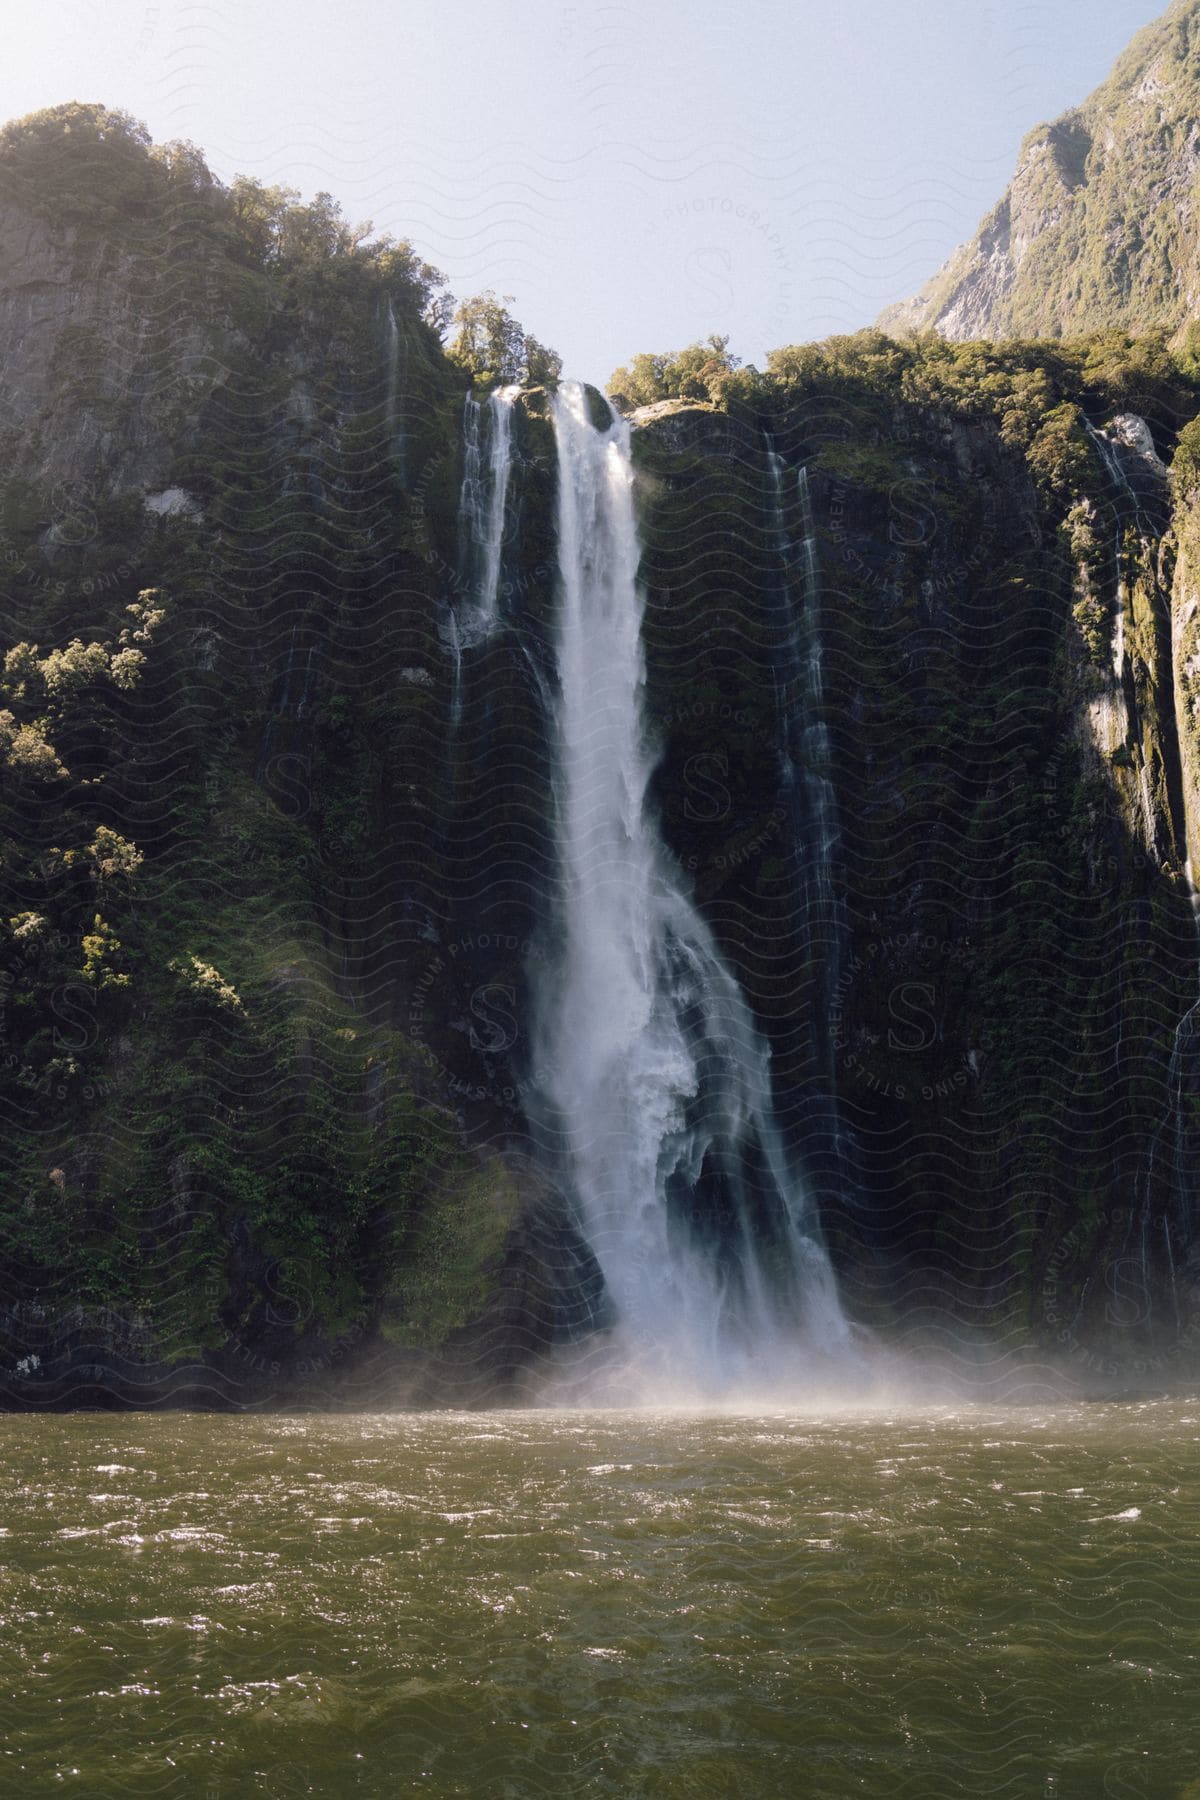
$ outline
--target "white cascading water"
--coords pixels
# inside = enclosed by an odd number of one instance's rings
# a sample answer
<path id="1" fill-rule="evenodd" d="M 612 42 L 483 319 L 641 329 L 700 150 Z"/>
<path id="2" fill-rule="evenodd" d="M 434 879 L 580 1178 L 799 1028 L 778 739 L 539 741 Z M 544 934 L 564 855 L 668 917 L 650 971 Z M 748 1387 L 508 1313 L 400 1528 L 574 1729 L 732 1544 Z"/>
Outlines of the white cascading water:
<path id="1" fill-rule="evenodd" d="M 1137 1188 L 1137 1204 L 1130 1212 L 1122 1249 L 1136 1250 L 1141 1286 L 1136 1298 L 1148 1317 L 1153 1310 L 1151 1282 L 1151 1222 L 1149 1206 L 1160 1158 L 1168 1164 L 1164 1178 L 1172 1190 L 1182 1241 L 1189 1242 L 1194 1231 L 1198 1188 L 1189 1122 L 1189 1098 L 1196 1088 L 1196 1042 L 1200 1034 L 1200 997 L 1180 1018 L 1175 1031 L 1167 1078 L 1169 1104 L 1150 1143 L 1146 1166 Z M 1122 681 L 1126 662 L 1125 616 L 1129 585 L 1125 570 L 1125 526 L 1130 519 L 1147 539 L 1155 535 L 1113 439 L 1085 419 L 1084 428 L 1101 460 L 1114 495 L 1115 536 L 1114 559 L 1115 615 L 1112 654 L 1113 677 Z M 1165 1212 L 1161 1218 L 1171 1290 L 1178 1324 L 1179 1312 L 1170 1218 Z M 1200 898 L 1190 857 L 1183 868 L 1198 942 L 1200 938 Z M 1152 807 L 1146 783 L 1143 787 L 1148 842 L 1153 842 Z M 1119 1038 L 1113 1066 L 1119 1066 Z"/>
<path id="2" fill-rule="evenodd" d="M 464 455 L 459 514 L 465 603 L 458 608 L 459 639 L 465 648 L 490 639 L 499 620 L 499 588 L 511 466 L 513 401 L 521 389 L 513 384 L 493 390 L 484 402 L 469 394 L 464 404 L 463 438 Z"/>
<path id="3" fill-rule="evenodd" d="M 458 515 L 459 552 L 458 601 L 447 617 L 444 633 L 454 664 L 450 713 L 450 736 L 456 738 L 462 717 L 462 652 L 490 641 L 500 621 L 500 586 L 512 453 L 512 407 L 520 387 L 511 385 L 496 389 L 483 401 L 468 393 L 463 405 L 463 466 Z"/>
<path id="4" fill-rule="evenodd" d="M 1120 505 L 1114 500 L 1115 534 L 1114 561 L 1114 626 L 1112 644 L 1112 664 L 1114 677 L 1119 682 L 1123 679 L 1125 662 L 1125 616 L 1127 599 L 1124 569 L 1124 537 L 1125 521 Z M 1084 428 L 1099 456 L 1115 495 L 1123 495 L 1136 519 L 1140 519 L 1140 510 L 1114 445 L 1107 435 L 1085 419 Z"/>
<path id="5" fill-rule="evenodd" d="M 814 1064 L 822 1064 L 822 1092 L 808 1108 L 809 1116 L 820 1128 L 833 1162 L 831 1174 L 843 1191 L 849 1178 L 848 1152 L 841 1131 L 825 1021 L 837 998 L 842 921 L 834 880 L 838 825 L 835 790 L 829 773 L 833 753 L 823 711 L 824 687 L 821 629 L 821 585 L 819 552 L 808 473 L 804 466 L 795 472 L 792 506 L 787 502 L 788 468 L 768 440 L 769 519 L 782 572 L 783 619 L 780 645 L 774 658 L 783 758 L 783 789 L 789 801 L 790 877 L 811 964 L 819 973 L 814 989 L 818 1015 L 813 1024 Z"/>
<path id="6" fill-rule="evenodd" d="M 557 847 L 562 885 L 560 953 L 540 983 L 536 1077 L 542 1118 L 617 1314 L 615 1337 L 630 1387 L 647 1398 L 682 1393 L 700 1398 L 803 1386 L 815 1359 L 836 1357 L 850 1338 L 816 1220 L 774 1124 L 768 1050 L 710 932 L 665 859 L 646 795 L 654 765 L 643 721 L 642 603 L 628 426 L 620 419 L 597 431 L 582 386 L 564 382 L 555 399 L 561 604 L 556 767 Z"/>
<path id="7" fill-rule="evenodd" d="M 406 445 L 400 412 L 401 358 L 405 364 L 405 386 L 407 382 L 408 340 L 400 334 L 393 304 L 389 297 L 385 311 L 386 360 L 385 419 L 389 453 L 394 457 L 399 467 L 401 481 L 405 479 Z"/>

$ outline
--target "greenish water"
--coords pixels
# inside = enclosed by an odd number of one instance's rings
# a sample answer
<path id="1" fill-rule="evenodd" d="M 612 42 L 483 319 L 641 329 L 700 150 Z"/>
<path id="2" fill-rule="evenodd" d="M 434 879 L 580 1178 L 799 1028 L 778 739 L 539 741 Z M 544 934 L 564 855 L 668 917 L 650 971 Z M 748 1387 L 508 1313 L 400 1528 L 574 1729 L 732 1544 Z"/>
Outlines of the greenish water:
<path id="1" fill-rule="evenodd" d="M 0 1792 L 96 1795 L 847 1796 L 1181 1796 L 1200 1780 L 1200 1401 L 818 1418 L 597 1412 L 345 1417 L 73 1416 L 4 1418 Z"/>

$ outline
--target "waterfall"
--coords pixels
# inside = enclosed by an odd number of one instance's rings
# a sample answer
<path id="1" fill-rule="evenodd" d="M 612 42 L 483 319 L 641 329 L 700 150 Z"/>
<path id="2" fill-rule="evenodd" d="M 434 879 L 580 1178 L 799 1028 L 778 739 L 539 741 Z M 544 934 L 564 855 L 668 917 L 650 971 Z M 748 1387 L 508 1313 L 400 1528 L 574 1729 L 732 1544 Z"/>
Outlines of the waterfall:
<path id="1" fill-rule="evenodd" d="M 1150 1208 L 1159 1159 L 1165 1164 L 1164 1176 L 1172 1197 L 1174 1219 L 1185 1247 L 1191 1244 L 1196 1228 L 1198 1187 L 1189 1118 L 1191 1103 L 1200 1085 L 1197 1068 L 1200 1051 L 1200 1000 L 1195 1000 L 1176 1024 L 1167 1074 L 1168 1104 L 1149 1145 L 1146 1163 L 1138 1181 L 1122 1247 L 1129 1249 L 1135 1228 L 1144 1306 L 1148 1315 L 1151 1310 Z M 1085 420 L 1086 433 L 1098 452 L 1114 494 L 1116 521 L 1116 616 L 1113 644 L 1113 673 L 1121 682 L 1125 666 L 1124 614 L 1128 588 L 1125 572 L 1124 529 L 1130 518 L 1145 539 L 1158 535 L 1111 437 Z M 1143 759 L 1140 771 L 1139 791 L 1146 824 L 1147 847 L 1155 842 L 1153 800 L 1149 788 L 1149 771 Z M 1199 948 L 1200 944 L 1200 896 L 1190 856 L 1183 869 Z M 1171 1236 L 1172 1217 L 1164 1212 L 1162 1224 L 1172 1298 L 1178 1315 L 1175 1259 Z"/>
<path id="2" fill-rule="evenodd" d="M 491 637 L 499 621 L 500 578 L 511 467 L 512 404 L 520 389 L 513 385 L 494 390 L 484 403 L 470 393 L 463 404 L 463 469 L 459 510 L 459 547 L 461 592 L 465 602 L 459 606 L 459 632 L 462 645 L 469 647 Z"/>
<path id="3" fill-rule="evenodd" d="M 784 642 L 778 664 L 787 671 L 784 685 L 776 678 L 777 702 L 784 721 L 786 785 L 793 796 L 793 814 L 801 813 L 798 836 L 805 906 L 810 929 L 816 954 L 822 955 L 829 992 L 836 982 L 834 931 L 837 909 L 833 888 L 833 870 L 837 833 L 835 794 L 828 772 L 831 759 L 830 739 L 822 711 L 824 690 L 820 630 L 820 580 L 818 551 L 807 469 L 797 471 L 796 492 L 800 544 L 798 557 L 787 526 L 783 489 L 785 465 L 776 451 L 768 449 L 772 523 L 784 576 L 783 612 Z M 799 565 L 798 601 L 793 571 Z"/>
<path id="4" fill-rule="evenodd" d="M 780 647 L 773 659 L 783 755 L 783 792 L 788 802 L 789 863 L 809 966 L 814 972 L 819 1015 L 812 1022 L 814 1061 L 824 1090 L 806 1110 L 809 1129 L 819 1129 L 827 1142 L 836 1179 L 843 1190 L 849 1173 L 838 1113 L 827 1020 L 837 995 L 842 921 L 833 879 L 838 831 L 835 790 L 829 773 L 833 751 L 824 717 L 819 554 L 807 468 L 796 471 L 791 525 L 785 497 L 786 463 L 768 440 L 769 522 L 782 576 L 780 600 Z"/>
<path id="5" fill-rule="evenodd" d="M 388 451 L 399 462 L 401 479 L 404 479 L 405 441 L 399 414 L 400 359 L 402 349 L 407 366 L 408 344 L 407 337 L 401 338 L 393 304 L 389 297 L 385 311 L 385 421 Z"/>
<path id="6" fill-rule="evenodd" d="M 643 719 L 642 602 L 628 427 L 622 419 L 596 430 L 582 386 L 566 382 L 553 401 L 557 447 L 560 604 L 556 738 L 556 845 L 562 893 L 557 954 L 541 975 L 536 1027 L 535 1110 L 602 1271 L 617 1315 L 616 1340 L 640 1377 L 656 1395 L 673 1386 L 704 1395 L 797 1379 L 805 1359 L 841 1350 L 849 1336 L 812 1204 L 793 1170 L 774 1119 L 768 1050 L 710 932 L 664 855 L 646 795 L 654 764 Z"/>
<path id="7" fill-rule="evenodd" d="M 817 542 L 807 467 L 801 467 L 796 474 L 801 523 L 802 608 L 800 614 L 801 651 L 804 671 L 804 683 L 800 709 L 803 720 L 804 774 L 817 827 L 811 863 L 828 912 L 834 911 L 832 881 L 833 857 L 837 832 L 833 783 L 826 772 L 832 762 L 829 736 L 822 709 L 824 693 L 820 628 L 820 578 Z"/>
<path id="8" fill-rule="evenodd" d="M 1112 644 L 1112 663 L 1114 676 L 1119 684 L 1123 678 L 1125 657 L 1125 617 L 1126 595 L 1124 569 L 1124 536 L 1125 522 L 1120 501 L 1114 498 L 1115 534 L 1114 561 L 1114 630 Z M 1115 496 L 1124 496 L 1132 510 L 1136 520 L 1141 523 L 1141 512 L 1115 447 L 1107 435 L 1085 419 L 1084 424 L 1086 433 L 1099 455 Z"/>
<path id="9" fill-rule="evenodd" d="M 452 659 L 450 738 L 454 740 L 462 719 L 464 652 L 489 642 L 500 623 L 500 591 L 506 516 L 511 469 L 511 430 L 513 401 L 521 389 L 513 384 L 493 391 L 484 402 L 469 392 L 463 408 L 463 467 L 458 510 L 458 546 L 457 597 L 441 632 Z"/>
<path id="10" fill-rule="evenodd" d="M 443 636 L 451 657 L 452 665 L 448 737 L 452 745 L 456 741 L 462 721 L 463 693 L 463 675 L 462 638 L 457 614 L 451 610 L 446 621 Z"/>

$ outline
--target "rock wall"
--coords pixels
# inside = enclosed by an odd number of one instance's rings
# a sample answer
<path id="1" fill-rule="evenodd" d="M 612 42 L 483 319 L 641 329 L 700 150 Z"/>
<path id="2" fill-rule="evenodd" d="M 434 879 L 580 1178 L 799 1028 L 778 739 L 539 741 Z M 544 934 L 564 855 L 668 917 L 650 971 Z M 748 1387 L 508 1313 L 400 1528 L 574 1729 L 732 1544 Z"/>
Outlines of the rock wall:
<path id="1" fill-rule="evenodd" d="M 9 472 L 0 500 L 5 635 L 0 1210 L 5 1240 L 0 1394 L 8 1405 L 479 1402 L 520 1396 L 543 1356 L 604 1326 L 608 1311 L 595 1259 L 531 1158 L 529 985 L 550 945 L 555 464 L 543 393 L 520 399 L 497 636 L 457 653 L 461 377 L 383 259 L 245 263 L 194 196 L 169 219 L 90 230 L 0 195 L 0 420 Z M 989 1367 L 1051 1350 L 1092 1382 L 1139 1364 L 1162 1380 L 1193 1356 L 1196 942 L 1184 867 L 1197 842 L 1195 498 L 1163 469 L 1195 391 L 1173 373 L 1170 408 L 1139 425 L 1121 383 L 1079 389 L 1106 431 L 1089 439 L 1056 351 L 971 364 L 972 388 L 933 397 L 901 369 L 865 380 L 853 359 L 741 384 L 726 407 L 669 403 L 636 421 L 635 454 L 645 541 L 647 696 L 662 755 L 655 786 L 665 844 L 691 882 L 772 1044 L 779 1108 L 817 1196 L 849 1309 L 878 1333 L 991 1346 Z M 817 594 L 821 731 L 811 731 L 796 611 Z M 813 880 L 813 781 L 833 784 L 828 892 Z"/>
<path id="2" fill-rule="evenodd" d="M 769 480 L 761 437 L 699 407 L 644 426 L 650 674 L 666 748 L 661 778 L 665 827 L 774 1041 L 778 1080 L 805 1137 L 805 1092 L 832 1077 L 840 1131 L 807 1133 L 811 1172 L 852 1311 L 884 1328 L 937 1335 L 984 1326 L 998 1358 L 1038 1345 L 1092 1379 L 1140 1362 L 1162 1375 L 1194 1358 L 1196 1289 L 1192 1005 L 1197 993 L 1197 944 L 1184 872 L 1197 733 L 1174 684 L 1187 681 L 1176 547 L 1192 533 L 1190 502 L 1174 505 L 1144 422 L 1118 416 L 1075 491 L 1048 491 L 991 425 L 918 406 L 886 406 L 870 433 L 846 403 L 777 411 L 772 435 L 792 479 L 807 470 L 820 544 L 825 702 L 839 826 L 833 872 L 839 903 L 833 999 L 823 994 L 797 913 L 806 844 L 789 836 L 786 771 L 781 768 L 780 642 L 769 600 L 799 570 L 783 570 L 764 509 Z"/>

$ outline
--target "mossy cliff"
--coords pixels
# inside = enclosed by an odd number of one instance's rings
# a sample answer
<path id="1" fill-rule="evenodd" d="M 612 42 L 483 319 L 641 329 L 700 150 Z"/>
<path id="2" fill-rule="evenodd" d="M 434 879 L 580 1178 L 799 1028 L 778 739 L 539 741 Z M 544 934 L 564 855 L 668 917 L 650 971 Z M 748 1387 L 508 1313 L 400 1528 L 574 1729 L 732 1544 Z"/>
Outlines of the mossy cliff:
<path id="1" fill-rule="evenodd" d="M 158 153 L 99 108 L 45 116 L 0 141 L 0 421 L 7 473 L 0 500 L 3 587 L 2 1050 L 3 1399 L 39 1405 L 497 1399 L 513 1395 L 544 1352 L 607 1317 L 597 1265 L 533 1156 L 531 993 L 550 953 L 555 461 L 543 391 L 520 400 L 501 578 L 503 630 L 479 645 L 455 635 L 464 582 L 457 521 L 465 376 L 442 351 L 436 279 L 405 246 L 371 246 L 323 206 L 214 184 L 189 146 Z M 1198 551 L 1187 423 L 1200 408 L 1192 375 L 1157 342 L 967 349 L 865 336 L 787 351 L 723 384 L 721 405 L 666 404 L 633 434 L 645 543 L 647 704 L 663 754 L 655 788 L 666 844 L 695 889 L 772 1042 L 780 1110 L 816 1189 L 850 1308 L 879 1328 L 984 1325 L 1007 1342 L 1142 1358 L 1184 1354 L 1191 1302 L 1186 1171 L 1195 1166 L 1196 1097 L 1184 1019 L 1195 996 L 1196 953 L 1182 867 L 1197 843 Z M 819 782 L 831 784 L 835 836 L 816 854 Z"/>
<path id="2" fill-rule="evenodd" d="M 365 249 L 325 211 L 216 187 L 193 152 L 157 153 L 101 109 L 68 109 L 11 132 L 0 150 L 0 235 L 10 248 L 0 294 L 6 482 L 0 499 L 6 651 L 0 752 L 4 757 L 3 1161 L 5 1394 L 41 1403 L 173 1399 L 239 1403 L 306 1389 L 330 1394 L 353 1362 L 355 1392 L 463 1397 L 500 1393 L 516 1366 L 586 1316 L 598 1277 L 562 1203 L 513 1151 L 515 1109 L 478 1082 L 460 1024 L 482 979 L 504 986 L 497 941 L 517 971 L 532 927 L 524 864 L 545 862 L 542 721 L 510 657 L 463 666 L 462 732 L 450 732 L 460 417 L 466 385 L 427 318 L 435 281 L 403 245 Z M 514 601 L 536 618 L 549 604 L 546 428 L 531 404 L 518 427 L 526 565 L 513 575 Z"/>
<path id="3" fill-rule="evenodd" d="M 1200 91 L 1200 7 L 1195 0 L 1174 0 L 1161 17 L 1136 35 L 1105 82 L 1082 105 L 1027 134 L 1013 181 L 996 207 L 916 297 L 887 308 L 878 323 L 891 332 L 932 326 L 952 339 L 1071 335 L 1116 325 L 1139 332 L 1158 327 L 1174 332 L 1195 320 L 1200 302 L 1200 223 L 1194 198 L 1200 150 L 1197 98 Z"/>

